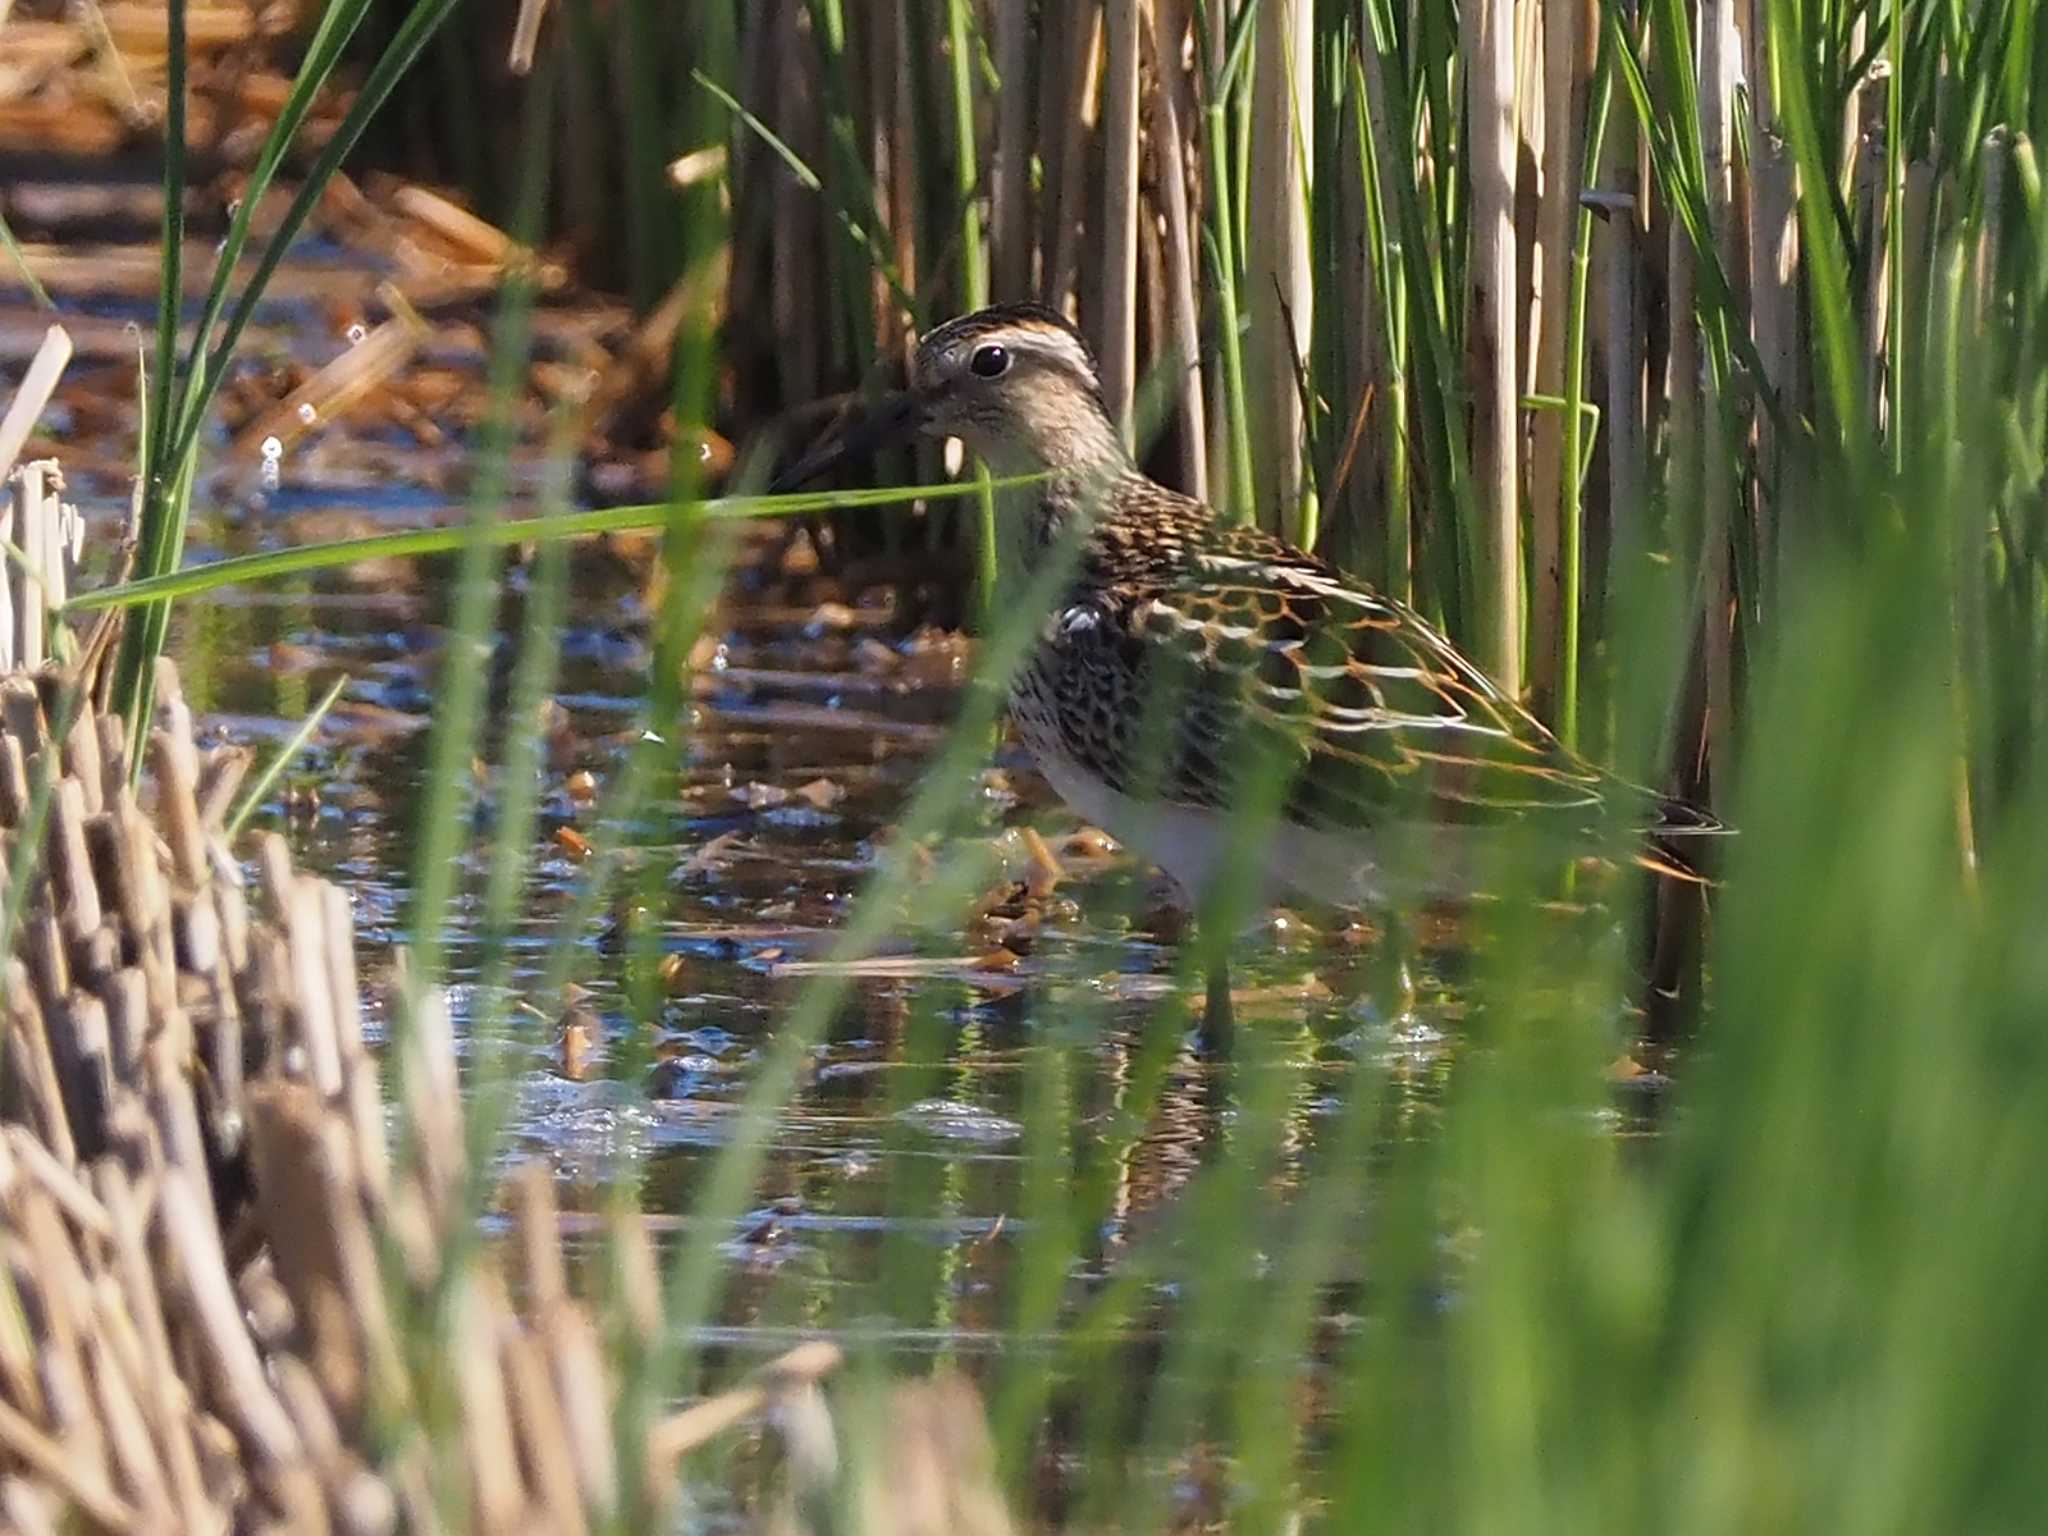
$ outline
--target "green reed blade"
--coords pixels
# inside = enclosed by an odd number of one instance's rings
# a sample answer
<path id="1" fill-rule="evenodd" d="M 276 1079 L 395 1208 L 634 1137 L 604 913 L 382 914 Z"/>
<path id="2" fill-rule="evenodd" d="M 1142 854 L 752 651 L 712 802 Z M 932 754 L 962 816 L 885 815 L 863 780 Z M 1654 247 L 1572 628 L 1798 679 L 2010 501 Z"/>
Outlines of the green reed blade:
<path id="1" fill-rule="evenodd" d="M 244 789 L 224 825 L 223 836 L 231 846 L 249 819 L 267 798 L 272 788 L 292 761 L 303 751 L 351 679 L 345 674 L 337 677 L 259 773 Z"/>
<path id="2" fill-rule="evenodd" d="M 0 243 L 35 305 L 47 311 L 55 311 L 56 304 L 29 266 L 26 255 L 4 217 L 0 217 Z"/>
<path id="3" fill-rule="evenodd" d="M 1251 461 L 1249 400 L 1243 352 L 1243 327 L 1238 288 L 1241 270 L 1237 232 L 1240 218 L 1234 194 L 1238 185 L 1232 173 L 1228 114 L 1233 80 L 1239 75 L 1251 35 L 1253 6 L 1246 6 L 1236 18 L 1224 67 L 1207 80 L 1204 113 L 1210 175 L 1210 203 L 1203 240 L 1215 289 L 1218 347 L 1222 362 L 1228 455 L 1227 476 L 1219 477 L 1220 509 L 1232 521 L 1249 522 L 1256 510 L 1256 494 Z M 1195 11 L 1200 38 L 1217 23 L 1209 11 L 1215 0 L 1198 0 Z M 1205 41 L 1200 53 L 1205 60 L 1210 54 Z"/>
<path id="4" fill-rule="evenodd" d="M 747 109 L 734 95 L 699 71 L 691 77 L 776 154 L 806 188 L 825 196 L 835 219 L 866 254 L 875 271 L 883 276 L 898 304 L 916 318 L 924 313 L 924 304 L 903 285 L 896 259 L 879 232 L 883 225 L 871 207 L 865 217 L 848 201 L 836 178 L 830 184 L 756 114 Z"/>
<path id="5" fill-rule="evenodd" d="M 371 559 L 441 555 L 458 552 L 471 540 L 494 547 L 660 528 L 674 515 L 671 503 L 632 505 L 490 522 L 469 536 L 461 527 L 416 529 L 323 542 L 238 557 L 75 594 L 63 606 L 62 613 L 78 613 L 113 607 L 131 607 L 304 572 L 337 569 Z M 942 483 L 922 486 L 717 498 L 701 503 L 701 516 L 713 521 L 812 514 L 822 511 L 892 506 L 915 500 L 942 500 L 977 494 L 974 484 Z M 1037 476 L 1017 476 L 991 482 L 996 490 L 1036 483 Z"/>
<path id="6" fill-rule="evenodd" d="M 173 383 L 176 376 L 177 338 L 182 309 L 182 272 L 184 225 L 187 48 L 186 41 L 186 0 L 168 0 L 166 11 L 167 39 L 165 128 L 160 247 L 161 264 L 156 335 L 155 383 L 145 421 L 154 425 L 157 436 L 148 455 L 148 484 L 161 478 L 168 466 L 169 445 L 175 434 L 168 431 Z M 149 539 L 152 531 L 145 525 L 144 538 Z"/>
<path id="7" fill-rule="evenodd" d="M 1579 743 L 1580 647 L 1584 578 L 1584 482 L 1595 438 L 1583 431 L 1589 280 L 1595 215 L 1589 207 L 1579 209 L 1572 265 L 1567 330 L 1564 411 L 1562 534 L 1560 560 L 1562 582 L 1558 714 L 1558 738 L 1576 751 Z M 1607 48 L 1601 47 L 1591 83 L 1588 121 L 1584 137 L 1581 185 L 1591 187 L 1596 183 L 1612 90 Z"/>
<path id="8" fill-rule="evenodd" d="M 144 579 L 169 573 L 181 559 L 201 425 L 228 363 L 268 284 L 335 171 L 455 0 L 416 0 L 388 50 L 379 57 L 337 129 L 304 180 L 202 366 L 199 362 L 240 247 L 222 250 L 205 316 L 195 338 L 182 396 L 173 388 L 182 232 L 183 5 L 173 0 L 172 105 L 167 143 L 164 281 L 158 324 L 158 374 L 150 422 L 155 433 L 148 459 L 137 566 Z M 169 606 L 158 603 L 126 626 L 116 667 L 114 698 L 134 735 L 151 712 L 155 657 L 162 651 L 169 624 Z M 285 130 L 295 130 L 368 0 L 334 0 L 315 35 L 315 46 L 287 103 L 297 114 L 281 118 L 259 161 L 257 172 L 267 178 L 286 150 Z M 252 192 L 235 220 L 245 238 L 256 200 Z"/>
<path id="9" fill-rule="evenodd" d="M 952 115 L 954 183 L 958 198 L 958 243 L 956 257 L 962 310 L 971 311 L 987 305 L 989 275 L 982 237 L 979 202 L 980 173 L 976 146 L 975 113 L 976 98 L 972 51 L 971 0 L 946 0 L 947 38 Z M 982 626 L 988 626 L 996 610 L 999 573 L 994 499 L 986 466 L 976 465 L 975 545 L 977 614 Z"/>
<path id="10" fill-rule="evenodd" d="M 180 455 L 190 451 L 200 429 L 203 413 L 218 388 L 225 369 L 271 280 L 332 178 L 372 120 L 454 6 L 457 0 L 414 0 L 401 26 L 360 86 L 348 110 L 307 173 L 207 355 L 196 394 L 189 399 L 176 450 Z M 365 4 L 368 0 L 335 0 L 336 5 Z"/>

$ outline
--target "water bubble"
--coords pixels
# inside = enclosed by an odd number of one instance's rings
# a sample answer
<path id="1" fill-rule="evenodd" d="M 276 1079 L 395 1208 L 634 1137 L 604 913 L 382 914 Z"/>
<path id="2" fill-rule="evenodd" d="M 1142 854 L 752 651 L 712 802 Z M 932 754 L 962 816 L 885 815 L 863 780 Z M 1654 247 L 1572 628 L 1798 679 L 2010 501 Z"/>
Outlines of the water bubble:
<path id="1" fill-rule="evenodd" d="M 242 206 L 242 199 L 236 198 L 228 201 L 225 208 L 226 216 L 232 220 L 239 214 Z"/>
<path id="2" fill-rule="evenodd" d="M 367 329 L 362 323 L 358 322 L 347 327 L 346 338 L 350 346 L 359 344 L 367 337 Z"/>
<path id="3" fill-rule="evenodd" d="M 310 427 L 318 420 L 318 413 L 316 407 L 310 402 L 302 402 L 297 409 L 298 420 L 303 424 Z"/>
<path id="4" fill-rule="evenodd" d="M 280 483 L 283 446 L 279 438 L 273 435 L 266 438 L 261 445 L 262 459 L 261 483 L 266 492 L 278 490 Z"/>

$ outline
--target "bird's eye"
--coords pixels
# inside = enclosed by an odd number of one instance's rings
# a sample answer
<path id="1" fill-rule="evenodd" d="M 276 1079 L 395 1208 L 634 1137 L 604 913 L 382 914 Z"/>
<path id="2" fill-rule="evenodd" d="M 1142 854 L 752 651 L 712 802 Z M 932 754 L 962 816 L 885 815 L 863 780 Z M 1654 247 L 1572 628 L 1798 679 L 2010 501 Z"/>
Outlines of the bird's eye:
<path id="1" fill-rule="evenodd" d="M 1002 345 L 990 344 L 975 349 L 970 361 L 970 369 L 977 376 L 988 379 L 997 378 L 1007 371 L 1011 362 L 1011 355 Z"/>

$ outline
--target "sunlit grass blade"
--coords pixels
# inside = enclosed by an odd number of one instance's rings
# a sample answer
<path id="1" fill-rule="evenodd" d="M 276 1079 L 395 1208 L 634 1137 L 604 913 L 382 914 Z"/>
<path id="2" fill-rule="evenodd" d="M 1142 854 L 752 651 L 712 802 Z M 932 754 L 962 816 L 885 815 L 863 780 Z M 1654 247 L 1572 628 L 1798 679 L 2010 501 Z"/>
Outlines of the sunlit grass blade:
<path id="1" fill-rule="evenodd" d="M 223 836 L 231 846 L 247 822 L 267 799 L 272 788 L 309 742 L 351 679 L 345 674 L 336 678 L 254 779 L 244 789 L 224 825 Z"/>
<path id="2" fill-rule="evenodd" d="M 184 380 L 184 396 L 177 406 L 177 419 L 182 425 L 205 407 L 208 390 L 201 365 L 226 304 L 230 288 L 259 209 L 315 100 L 328 82 L 349 41 L 368 9 L 369 0 L 334 0 L 324 8 L 301 67 L 251 169 L 242 195 L 231 209 L 229 225 L 216 255 L 213 275 L 180 377 Z M 162 446 L 171 455 L 180 451 L 187 433 L 168 437 Z M 277 235 L 280 256 L 290 242 L 291 230 L 282 228 Z M 165 251 L 172 249 L 172 232 L 166 224 Z"/>
<path id="3" fill-rule="evenodd" d="M 1220 510 L 1236 522 L 1252 518 L 1256 503 L 1251 461 L 1250 422 L 1239 298 L 1241 271 L 1234 193 L 1236 183 L 1231 174 L 1228 113 L 1232 89 L 1249 46 L 1254 5 L 1241 9 L 1225 54 L 1225 64 L 1207 80 L 1204 119 L 1209 140 L 1210 197 L 1203 237 L 1214 290 L 1218 350 L 1222 360 L 1224 420 L 1227 462 L 1222 473 L 1212 464 L 1212 479 L 1218 489 Z M 1215 0 L 1196 0 L 1195 15 L 1201 57 L 1211 58 L 1210 32 L 1221 20 L 1211 12 Z"/>
<path id="4" fill-rule="evenodd" d="M 1424 611 L 1439 615 L 1453 638 L 1465 635 L 1480 599 L 1463 545 L 1477 515 L 1467 450 L 1468 430 L 1458 358 L 1463 346 L 1462 307 L 1463 261 L 1453 225 L 1443 221 L 1456 179 L 1444 171 L 1450 160 L 1436 157 L 1435 196 L 1417 184 L 1416 147 L 1410 139 L 1374 147 L 1393 172 L 1382 180 L 1383 197 L 1389 190 L 1407 295 L 1405 311 L 1413 383 L 1409 395 L 1419 439 L 1424 498 L 1435 514 L 1418 569 L 1418 600 Z M 1419 97 L 1407 72 L 1408 51 L 1431 47 L 1448 51 L 1451 40 L 1429 19 L 1433 9 L 1425 6 L 1421 38 L 1404 37 L 1391 7 L 1375 7 L 1372 55 L 1365 67 L 1379 71 L 1391 125 L 1410 135 L 1425 117 L 1439 135 L 1447 133 L 1448 101 Z M 1421 68 L 1426 92 L 1435 92 L 1440 69 Z M 1447 154 L 1447 141 L 1434 152 Z"/>
<path id="5" fill-rule="evenodd" d="M 0 217 L 0 248 L 4 250 L 15 272 L 37 306 L 45 310 L 54 311 L 56 304 L 29 265 L 26 255 L 4 217 Z"/>
<path id="6" fill-rule="evenodd" d="M 459 526 L 407 530 L 310 544 L 221 560 L 153 577 L 82 592 L 67 600 L 62 612 L 78 613 L 180 598 L 290 575 L 339 569 L 372 559 L 438 556 L 459 552 L 472 536 Z M 943 500 L 978 494 L 975 484 L 936 483 L 931 485 L 717 498 L 698 504 L 698 515 L 713 522 L 893 506 L 916 500 Z M 674 515 L 673 503 L 629 505 L 488 522 L 473 535 L 476 542 L 495 547 L 662 528 Z M 1037 476 L 1017 476 L 993 481 L 996 489 L 1032 484 Z"/>
<path id="7" fill-rule="evenodd" d="M 154 384 L 143 416 L 146 498 L 154 495 L 153 485 L 166 476 L 175 438 L 171 405 L 177 370 L 177 341 L 182 312 L 187 81 L 186 0 L 168 0 L 166 7 L 166 99 L 160 247 L 160 264 Z M 152 541 L 162 535 L 146 525 L 143 531 L 145 561 Z"/>
<path id="8" fill-rule="evenodd" d="M 1578 748 L 1582 624 L 1584 600 L 1584 487 L 1595 436 L 1585 431 L 1588 294 L 1595 216 L 1591 208 L 1577 210 L 1577 231 L 1571 261 L 1564 409 L 1560 576 L 1560 647 L 1556 725 L 1560 740 L 1573 749 Z M 1594 186 L 1600 164 L 1611 93 L 1608 53 L 1603 45 L 1596 64 L 1583 149 L 1582 185 Z"/>
<path id="9" fill-rule="evenodd" d="M 223 325 L 211 341 L 180 420 L 173 455 L 189 452 L 224 373 L 271 280 L 336 173 L 374 117 L 452 9 L 456 0 L 415 0 L 399 29 L 358 89 L 346 113 L 309 168 Z M 335 0 L 336 5 L 364 6 L 368 0 Z"/>
<path id="10" fill-rule="evenodd" d="M 12 955 L 28 894 L 42 858 L 51 803 L 61 767 L 57 751 L 43 751 L 36 756 L 27 802 L 7 856 L 4 904 L 0 904 L 0 955 Z M 68 736 L 81 708 L 87 703 L 81 690 L 74 685 L 62 692 L 51 722 L 50 741 L 61 742 Z"/>
<path id="11" fill-rule="evenodd" d="M 521 919 L 533 862 L 546 760 L 547 735 L 538 725 L 558 679 L 567 602 L 568 550 L 559 540 L 539 544 L 526 588 L 518 650 L 508 690 L 499 761 L 491 796 L 491 821 L 476 965 L 478 978 L 467 1024 L 478 1060 L 465 1119 L 471 1177 L 464 1205 L 468 1233 L 493 1192 L 495 1163 L 514 1107 L 522 1040 L 506 1037 L 513 1014 L 513 938 Z M 569 441 L 574 412 L 560 409 L 551 434 L 551 466 L 542 493 L 543 504 L 554 508 L 568 504 L 571 463 Z"/>

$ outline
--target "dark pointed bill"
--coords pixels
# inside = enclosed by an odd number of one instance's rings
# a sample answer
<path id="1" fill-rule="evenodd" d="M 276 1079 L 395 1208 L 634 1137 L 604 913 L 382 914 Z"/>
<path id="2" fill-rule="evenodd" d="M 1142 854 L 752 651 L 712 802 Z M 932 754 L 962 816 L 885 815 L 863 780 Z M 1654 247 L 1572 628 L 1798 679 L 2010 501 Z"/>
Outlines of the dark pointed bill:
<path id="1" fill-rule="evenodd" d="M 896 391 L 876 399 L 834 432 L 829 433 L 770 483 L 770 494 L 785 494 L 799 489 L 844 462 L 858 460 L 909 437 L 922 425 L 927 411 L 921 398 L 912 391 Z"/>

